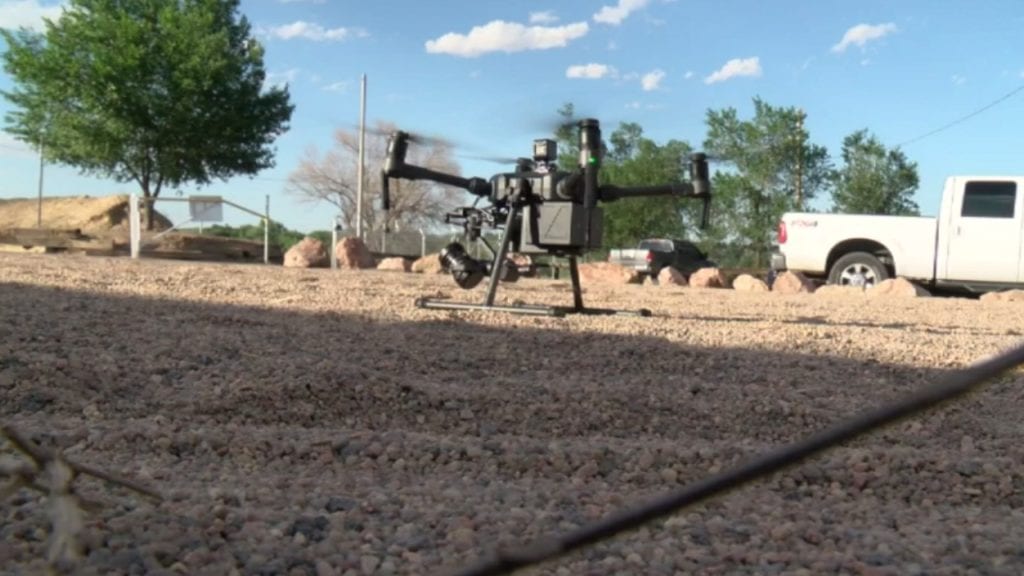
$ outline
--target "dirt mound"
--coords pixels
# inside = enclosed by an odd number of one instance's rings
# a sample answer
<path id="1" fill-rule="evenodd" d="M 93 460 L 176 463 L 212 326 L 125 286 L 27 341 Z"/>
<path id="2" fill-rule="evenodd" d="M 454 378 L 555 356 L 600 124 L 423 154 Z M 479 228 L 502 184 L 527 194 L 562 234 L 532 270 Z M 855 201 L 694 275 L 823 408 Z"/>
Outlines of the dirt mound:
<path id="1" fill-rule="evenodd" d="M 93 197 L 85 196 L 44 198 L 42 208 L 42 227 L 54 229 L 78 229 L 87 235 L 106 236 L 128 234 L 129 216 L 128 195 L 112 195 L 114 196 Z M 15 228 L 33 228 L 37 226 L 38 210 L 38 199 L 0 199 L 0 229 Z M 156 211 L 154 227 L 159 230 L 170 228 L 173 224 L 165 217 Z"/>

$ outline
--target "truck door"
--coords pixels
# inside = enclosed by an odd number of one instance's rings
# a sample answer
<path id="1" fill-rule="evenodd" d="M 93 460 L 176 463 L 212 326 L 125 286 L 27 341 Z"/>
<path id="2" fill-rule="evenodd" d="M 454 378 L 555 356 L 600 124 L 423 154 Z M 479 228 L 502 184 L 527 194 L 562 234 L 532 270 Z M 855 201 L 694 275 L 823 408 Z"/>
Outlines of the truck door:
<path id="1" fill-rule="evenodd" d="M 1017 282 L 1020 268 L 1020 250 L 1022 235 L 1021 223 L 1022 219 L 1021 201 L 1017 182 L 1013 180 L 996 180 L 968 179 L 959 181 L 954 188 L 954 196 L 948 222 L 947 262 L 945 279 L 982 282 Z"/>

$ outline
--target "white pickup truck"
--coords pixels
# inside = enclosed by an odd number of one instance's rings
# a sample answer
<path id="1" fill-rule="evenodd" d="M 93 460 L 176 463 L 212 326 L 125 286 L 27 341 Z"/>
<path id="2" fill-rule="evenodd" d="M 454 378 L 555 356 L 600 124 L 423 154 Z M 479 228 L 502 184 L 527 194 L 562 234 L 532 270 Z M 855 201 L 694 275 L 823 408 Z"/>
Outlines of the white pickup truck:
<path id="1" fill-rule="evenodd" d="M 1021 255 L 1024 225 L 1024 177 L 957 176 L 946 179 L 938 217 L 913 217 L 804 213 L 785 213 L 778 226 L 778 251 L 772 257 L 772 270 L 795 270 L 812 277 L 823 277 L 831 284 L 870 286 L 887 278 L 899 276 L 935 287 L 945 287 L 980 292 L 1024 285 L 1024 260 Z"/>

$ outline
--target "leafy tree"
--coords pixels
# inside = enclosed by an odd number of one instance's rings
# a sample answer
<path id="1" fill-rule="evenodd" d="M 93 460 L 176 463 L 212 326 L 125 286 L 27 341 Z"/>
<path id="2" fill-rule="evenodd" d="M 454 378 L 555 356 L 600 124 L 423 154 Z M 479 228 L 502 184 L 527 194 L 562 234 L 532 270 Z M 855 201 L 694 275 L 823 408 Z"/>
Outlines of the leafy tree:
<path id="1" fill-rule="evenodd" d="M 247 224 L 235 227 L 235 226 L 217 224 L 205 229 L 204 233 L 213 236 L 249 240 L 262 243 L 264 239 L 264 230 L 262 224 Z M 282 223 L 271 220 L 268 232 L 270 246 L 278 246 L 281 250 L 286 250 L 302 239 L 306 235 L 286 228 Z"/>
<path id="2" fill-rule="evenodd" d="M 867 214 L 916 215 L 920 212 L 912 197 L 919 183 L 916 163 L 910 162 L 900 149 L 889 150 L 873 135 L 864 128 L 849 135 L 844 139 L 842 153 L 844 166 L 834 173 L 833 212 Z"/>
<path id="3" fill-rule="evenodd" d="M 555 137 L 558 147 L 559 165 L 564 169 L 571 170 L 575 168 L 578 162 L 579 150 L 577 119 L 575 117 L 575 107 L 573 103 L 567 101 L 557 112 L 560 119 L 555 131 Z"/>
<path id="4" fill-rule="evenodd" d="M 661 145 L 643 136 L 642 126 L 634 123 L 623 123 L 608 137 L 612 145 L 607 152 L 601 174 L 601 183 L 625 186 L 643 186 L 684 182 L 688 171 L 688 159 L 691 149 L 687 143 L 673 140 Z M 643 238 L 685 236 L 689 223 L 695 222 L 695 216 L 686 208 L 692 208 L 693 201 L 675 197 L 628 198 L 604 204 L 604 244 L 611 247 L 633 246 Z"/>
<path id="5" fill-rule="evenodd" d="M 753 265 L 760 266 L 766 261 L 779 217 L 787 210 L 802 209 L 804 202 L 815 197 L 830 186 L 832 170 L 826 148 L 809 143 L 809 136 L 802 124 L 802 112 L 795 108 L 774 107 L 755 97 L 754 102 L 754 118 L 742 121 L 734 108 L 707 111 L 706 122 L 708 131 L 705 148 L 717 162 L 723 162 L 735 169 L 728 179 L 720 179 L 721 187 L 715 188 L 713 203 L 730 205 L 729 211 L 715 210 L 720 239 L 727 242 L 746 244 L 752 252 Z"/>
<path id="6" fill-rule="evenodd" d="M 6 131 L 35 147 L 41 147 L 48 159 L 80 168 L 81 172 L 137 183 L 146 199 L 157 198 L 162 190 L 189 182 L 202 185 L 239 174 L 252 175 L 274 164 L 273 140 L 286 130 L 293 110 L 287 88 L 264 88 L 263 47 L 250 36 L 249 22 L 238 14 L 239 0 L 71 0 L 57 21 L 47 21 L 45 33 L 0 30 L 8 49 L 3 56 L 4 69 L 15 80 L 14 90 L 1 92 L 15 107 L 6 116 Z M 153 227 L 152 209 L 146 211 L 147 228 Z"/>
<path id="7" fill-rule="evenodd" d="M 356 229 L 358 194 L 358 130 L 339 129 L 335 132 L 333 148 L 321 154 L 314 147 L 308 150 L 296 169 L 288 177 L 288 192 L 301 201 L 316 203 L 326 202 L 334 206 L 340 214 L 343 226 L 350 229 Z M 463 191 L 427 180 L 415 180 L 393 179 L 390 184 L 391 207 L 387 214 L 373 206 L 382 192 L 379 166 L 368 166 L 364 171 L 363 209 L 362 213 L 364 229 L 371 230 L 385 225 L 392 229 L 407 226 L 429 226 L 443 222 L 443 215 L 455 207 L 464 196 Z M 449 146 L 437 141 L 410 144 L 406 159 L 408 163 L 451 174 L 458 174 L 460 169 Z M 383 160 L 386 155 L 388 135 L 396 129 L 393 124 L 378 122 L 374 130 L 367 130 L 365 145 L 365 158 Z"/>

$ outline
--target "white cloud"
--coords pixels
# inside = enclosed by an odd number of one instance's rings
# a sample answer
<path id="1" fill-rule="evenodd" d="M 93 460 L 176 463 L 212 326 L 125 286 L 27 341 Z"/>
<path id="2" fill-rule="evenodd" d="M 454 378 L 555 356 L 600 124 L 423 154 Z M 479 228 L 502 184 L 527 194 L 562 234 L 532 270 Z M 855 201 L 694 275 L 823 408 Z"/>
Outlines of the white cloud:
<path id="1" fill-rule="evenodd" d="M 281 72 L 276 72 L 272 71 L 267 73 L 264 82 L 264 86 L 268 86 L 283 87 L 287 84 L 295 82 L 298 77 L 301 70 L 297 68 L 292 68 Z"/>
<path id="2" fill-rule="evenodd" d="M 643 104 L 638 101 L 633 101 L 626 104 L 625 108 L 632 110 L 638 110 L 642 109 L 651 110 L 656 110 L 663 109 L 665 105 L 659 104 Z"/>
<path id="3" fill-rule="evenodd" d="M 745 59 L 731 59 L 721 68 L 704 79 L 706 84 L 712 84 L 728 80 L 735 77 L 760 77 L 762 74 L 762 70 L 759 60 L 759 56 Z"/>
<path id="4" fill-rule="evenodd" d="M 868 42 L 882 38 L 899 30 L 894 23 L 885 23 L 876 25 L 860 24 L 852 27 L 846 31 L 841 41 L 832 47 L 832 52 L 843 53 L 849 46 L 854 45 L 863 48 Z"/>
<path id="5" fill-rule="evenodd" d="M 529 22 L 532 24 L 548 25 L 553 24 L 559 20 L 559 19 L 552 10 L 545 10 L 547 11 L 530 12 L 529 17 Z"/>
<path id="6" fill-rule="evenodd" d="M 341 93 L 343 94 L 348 92 L 349 82 L 343 81 L 339 81 L 324 86 L 322 90 L 330 92 Z"/>
<path id="7" fill-rule="evenodd" d="M 63 7 L 63 3 L 48 3 L 44 5 L 38 0 L 17 0 L 0 3 L 0 28 L 11 29 L 17 29 L 23 27 L 39 32 L 44 30 L 44 18 L 55 20 L 60 17 Z"/>
<path id="8" fill-rule="evenodd" d="M 666 77 L 666 73 L 659 69 L 657 69 L 643 75 L 641 79 L 641 84 L 644 91 L 652 91 L 658 89 L 662 80 Z"/>
<path id="9" fill-rule="evenodd" d="M 263 31 L 266 35 L 283 40 L 302 39 L 320 42 L 329 41 L 333 42 L 342 41 L 352 37 L 365 37 L 369 35 L 363 30 L 341 27 L 328 29 L 318 24 L 301 21 L 297 21 L 289 24 L 269 28 Z"/>
<path id="10" fill-rule="evenodd" d="M 951 82 L 955 85 L 964 85 L 967 81 L 966 77 L 957 74 L 951 75 Z"/>
<path id="11" fill-rule="evenodd" d="M 566 72 L 566 78 L 598 79 L 610 76 L 614 77 L 618 74 L 615 68 L 604 64 L 592 63 L 582 65 L 575 65 L 569 66 Z"/>
<path id="12" fill-rule="evenodd" d="M 520 24 L 496 20 L 484 25 L 472 28 L 468 34 L 448 33 L 434 40 L 428 40 L 425 45 L 427 53 L 449 54 L 462 57 L 475 57 L 492 52 L 504 52 L 509 53 L 530 50 L 541 50 L 566 46 L 571 41 L 587 34 L 589 28 L 586 22 L 568 24 L 560 27 L 526 26 Z"/>
<path id="13" fill-rule="evenodd" d="M 593 20 L 596 22 L 618 26 L 633 12 L 642 8 L 647 5 L 648 0 L 619 0 L 615 6 L 603 6 L 597 13 L 593 15 Z"/>

